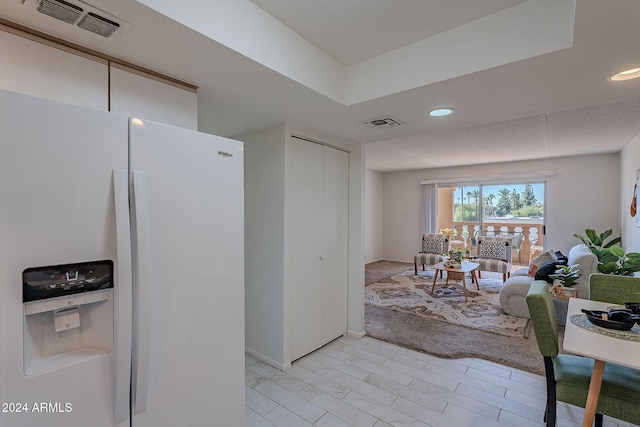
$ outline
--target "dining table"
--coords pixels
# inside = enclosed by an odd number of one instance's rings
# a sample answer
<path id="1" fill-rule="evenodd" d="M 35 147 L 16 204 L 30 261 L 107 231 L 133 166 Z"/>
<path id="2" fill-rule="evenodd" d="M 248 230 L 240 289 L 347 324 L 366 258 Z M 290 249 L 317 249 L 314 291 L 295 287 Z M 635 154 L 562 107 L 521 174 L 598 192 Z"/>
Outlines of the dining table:
<path id="1" fill-rule="evenodd" d="M 637 325 L 630 331 L 620 331 L 593 325 L 582 312 L 582 309 L 604 311 L 620 305 L 605 302 L 575 298 L 570 298 L 569 302 L 563 342 L 563 347 L 566 352 L 589 357 L 595 360 L 589 387 L 582 426 L 587 427 L 592 426 L 596 411 L 604 370 L 607 363 L 614 363 L 636 369 L 640 369 L 640 329 Z"/>

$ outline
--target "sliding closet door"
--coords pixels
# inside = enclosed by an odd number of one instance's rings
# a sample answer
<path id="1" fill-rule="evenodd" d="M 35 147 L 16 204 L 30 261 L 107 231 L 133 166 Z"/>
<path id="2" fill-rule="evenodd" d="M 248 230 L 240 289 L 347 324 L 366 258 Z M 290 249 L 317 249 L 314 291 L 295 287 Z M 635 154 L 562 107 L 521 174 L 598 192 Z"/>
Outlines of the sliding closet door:
<path id="1" fill-rule="evenodd" d="M 347 326 L 348 172 L 348 154 L 339 150 L 292 137 L 288 156 L 289 216 L 287 221 L 289 232 L 290 312 L 291 361 L 304 356 L 346 332 Z"/>
<path id="2" fill-rule="evenodd" d="M 344 334 L 347 330 L 347 292 L 348 260 L 348 153 L 328 147 L 324 147 L 324 202 L 323 211 L 324 215 L 323 244 L 323 317 L 323 344 L 328 342 Z"/>
<path id="3" fill-rule="evenodd" d="M 321 267 L 323 225 L 323 146 L 298 140 L 293 140 L 290 145 L 288 182 L 289 188 L 289 218 L 284 218 L 288 221 L 290 248 L 289 266 L 290 276 L 290 298 L 291 316 L 290 320 L 291 356 L 292 361 L 314 350 L 317 344 L 322 341 L 322 320 L 323 316 L 322 297 L 323 275 Z"/>

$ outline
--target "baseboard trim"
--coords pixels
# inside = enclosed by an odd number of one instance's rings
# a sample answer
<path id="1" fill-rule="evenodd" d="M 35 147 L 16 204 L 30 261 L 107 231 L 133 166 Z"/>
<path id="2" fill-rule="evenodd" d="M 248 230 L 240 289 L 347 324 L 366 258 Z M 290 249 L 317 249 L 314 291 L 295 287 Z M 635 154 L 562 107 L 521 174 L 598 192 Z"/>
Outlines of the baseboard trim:
<path id="1" fill-rule="evenodd" d="M 347 333 L 347 335 L 358 338 L 363 338 L 366 334 L 367 333 L 363 330 L 364 331 L 358 331 L 348 330 Z"/>
<path id="2" fill-rule="evenodd" d="M 396 262 L 407 263 L 414 264 L 413 260 L 409 261 L 403 260 L 392 259 L 386 258 L 384 258 L 380 261 L 389 261 Z"/>
<path id="3" fill-rule="evenodd" d="M 245 347 L 245 353 L 263 362 L 268 364 L 273 367 L 274 367 L 283 371 L 291 367 L 291 362 L 282 363 L 275 360 L 249 348 Z"/>

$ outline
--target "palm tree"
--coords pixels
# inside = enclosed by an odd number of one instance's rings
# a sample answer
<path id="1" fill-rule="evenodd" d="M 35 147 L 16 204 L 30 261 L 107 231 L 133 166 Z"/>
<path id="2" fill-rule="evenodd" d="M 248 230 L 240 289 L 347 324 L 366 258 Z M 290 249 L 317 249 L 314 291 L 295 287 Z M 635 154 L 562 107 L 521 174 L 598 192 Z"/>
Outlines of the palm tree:
<path id="1" fill-rule="evenodd" d="M 509 214 L 511 210 L 511 198 L 510 196 L 511 192 L 508 188 L 503 188 L 498 191 L 499 199 L 496 208 L 496 212 L 497 216 L 503 217 Z"/>
<path id="2" fill-rule="evenodd" d="M 530 184 L 526 184 L 522 195 L 522 199 L 524 206 L 532 206 L 536 205 L 537 202 L 533 188 L 534 187 Z"/>
<path id="3" fill-rule="evenodd" d="M 494 216 L 495 214 L 495 208 L 493 204 L 494 199 L 497 198 L 495 194 L 491 193 L 484 197 L 484 202 L 486 213 L 485 211 L 485 216 Z"/>
<path id="4" fill-rule="evenodd" d="M 475 218 L 467 218 L 467 220 L 473 220 L 477 221 L 478 217 L 478 206 L 477 202 L 479 197 L 479 191 L 478 189 L 474 189 L 467 192 L 466 195 L 469 201 L 469 205 L 475 205 Z"/>

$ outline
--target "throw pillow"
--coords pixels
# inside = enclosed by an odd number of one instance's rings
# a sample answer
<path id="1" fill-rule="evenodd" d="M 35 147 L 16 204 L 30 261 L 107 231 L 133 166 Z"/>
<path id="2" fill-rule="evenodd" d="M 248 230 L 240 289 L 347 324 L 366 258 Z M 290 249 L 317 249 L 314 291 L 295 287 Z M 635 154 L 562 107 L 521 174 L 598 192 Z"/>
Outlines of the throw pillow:
<path id="1" fill-rule="evenodd" d="M 533 259 L 530 264 L 528 273 L 530 277 L 535 277 L 535 274 L 538 268 L 547 262 L 552 261 L 556 261 L 557 259 L 554 250 L 550 250 L 543 253 Z"/>
<path id="2" fill-rule="evenodd" d="M 558 259 L 554 261 L 549 261 L 539 267 L 535 273 L 535 280 L 544 280 L 548 282 L 548 283 L 552 283 L 554 281 L 548 275 L 554 274 L 557 269 L 559 265 L 567 265 L 567 260 Z"/>
<path id="3" fill-rule="evenodd" d="M 489 258 L 493 259 L 506 260 L 505 252 L 507 245 L 504 241 L 481 240 L 480 244 L 481 245 L 479 258 Z"/>
<path id="4" fill-rule="evenodd" d="M 565 255 L 560 251 L 556 251 L 555 254 L 556 258 L 559 260 L 564 260 L 568 262 L 568 257 Z"/>
<path id="5" fill-rule="evenodd" d="M 423 241 L 423 253 L 431 253 L 442 254 L 445 240 L 444 238 L 428 238 Z"/>

